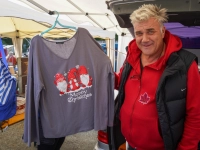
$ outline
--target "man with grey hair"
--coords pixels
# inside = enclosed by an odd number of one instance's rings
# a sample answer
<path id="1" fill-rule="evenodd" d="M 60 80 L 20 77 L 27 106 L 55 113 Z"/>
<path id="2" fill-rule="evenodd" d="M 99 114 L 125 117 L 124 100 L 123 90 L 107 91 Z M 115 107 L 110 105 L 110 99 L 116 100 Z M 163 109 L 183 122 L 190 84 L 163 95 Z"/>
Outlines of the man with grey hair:
<path id="1" fill-rule="evenodd" d="M 129 72 L 124 87 L 119 89 L 119 94 L 124 93 L 117 100 L 118 104 L 116 114 L 121 122 L 121 131 L 128 144 L 128 150 L 193 150 L 197 150 L 198 143 L 200 138 L 200 79 L 195 55 L 182 49 L 182 44 L 180 39 L 166 30 L 163 23 L 167 21 L 168 17 L 165 9 L 152 4 L 145 4 L 140 7 L 131 14 L 130 18 L 134 28 L 135 39 L 130 42 L 128 48 L 128 52 L 126 60 L 120 71 L 116 76 L 116 90 L 121 87 L 121 83 L 125 77 L 124 72 Z"/>

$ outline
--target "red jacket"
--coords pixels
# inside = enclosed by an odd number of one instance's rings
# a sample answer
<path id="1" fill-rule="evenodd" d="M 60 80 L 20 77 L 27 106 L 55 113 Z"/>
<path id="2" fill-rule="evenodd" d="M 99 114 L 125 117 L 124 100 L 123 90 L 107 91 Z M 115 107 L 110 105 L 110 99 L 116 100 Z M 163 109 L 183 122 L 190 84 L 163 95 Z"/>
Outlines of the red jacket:
<path id="1" fill-rule="evenodd" d="M 166 44 L 166 48 L 164 56 L 163 56 L 154 63 L 144 67 L 142 73 L 140 68 L 140 57 L 141 51 L 137 46 L 135 40 L 131 41 L 129 45 L 128 52 L 129 54 L 127 60 L 133 68 L 130 73 L 125 86 L 125 99 L 121 109 L 120 114 L 122 132 L 128 143 L 133 147 L 137 147 L 137 150 L 160 150 L 164 149 L 164 145 L 159 129 L 158 116 L 155 99 L 157 86 L 161 76 L 166 66 L 166 62 L 168 59 L 171 53 L 180 50 L 182 46 L 182 44 L 179 38 L 170 34 L 167 30 L 166 32 L 164 40 Z M 197 144 L 200 138 L 199 134 L 200 132 L 200 96 L 198 93 L 200 90 L 200 79 L 196 62 L 193 62 L 191 66 L 188 71 L 187 92 L 186 118 L 185 122 L 185 126 L 183 135 L 178 147 L 179 150 L 197 150 Z M 116 77 L 116 89 L 119 85 L 119 79 L 120 73 Z"/>

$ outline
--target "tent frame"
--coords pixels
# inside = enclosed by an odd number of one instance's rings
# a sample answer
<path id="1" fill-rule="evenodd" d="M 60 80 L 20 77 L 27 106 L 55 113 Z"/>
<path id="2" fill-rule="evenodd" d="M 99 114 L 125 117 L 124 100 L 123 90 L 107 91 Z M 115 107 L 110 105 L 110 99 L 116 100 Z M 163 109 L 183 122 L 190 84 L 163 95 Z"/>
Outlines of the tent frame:
<path id="1" fill-rule="evenodd" d="M 104 30 L 116 27 L 118 30 L 120 33 L 120 31 L 117 27 L 119 26 L 117 25 L 115 25 L 113 21 L 110 19 L 109 14 L 105 13 L 106 14 L 102 13 L 89 13 L 84 11 L 70 0 L 67 0 L 67 1 L 81 12 L 81 13 L 65 12 L 58 12 L 59 14 L 74 15 L 85 15 L 87 17 L 93 22 L 97 25 Z M 100 15 L 107 16 L 107 17 L 113 25 L 113 26 L 107 28 L 103 27 L 91 17 L 89 16 L 91 15 Z M 55 12 L 47 9 L 39 4 L 33 0 L 26 0 L 29 2 L 42 10 L 51 15 L 55 14 Z"/>

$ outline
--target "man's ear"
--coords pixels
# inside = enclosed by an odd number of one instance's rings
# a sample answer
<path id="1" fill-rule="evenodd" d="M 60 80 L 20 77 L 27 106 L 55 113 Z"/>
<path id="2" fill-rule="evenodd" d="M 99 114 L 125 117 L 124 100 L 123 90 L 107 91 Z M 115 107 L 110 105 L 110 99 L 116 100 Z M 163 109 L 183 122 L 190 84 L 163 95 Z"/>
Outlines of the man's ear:
<path id="1" fill-rule="evenodd" d="M 166 37 L 165 36 L 165 33 L 166 29 L 164 25 L 162 28 L 162 38 Z"/>

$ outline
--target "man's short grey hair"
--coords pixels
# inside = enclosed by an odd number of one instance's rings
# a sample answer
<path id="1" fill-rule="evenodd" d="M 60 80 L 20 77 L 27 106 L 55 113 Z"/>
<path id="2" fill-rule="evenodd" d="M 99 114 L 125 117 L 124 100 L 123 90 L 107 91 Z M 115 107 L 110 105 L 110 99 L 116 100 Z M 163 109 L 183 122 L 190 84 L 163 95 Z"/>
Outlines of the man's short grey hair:
<path id="1" fill-rule="evenodd" d="M 162 26 L 163 24 L 164 23 L 168 21 L 167 9 L 165 8 L 161 8 L 155 5 L 151 4 L 144 4 L 136 10 L 134 11 L 133 12 L 130 16 L 131 22 L 133 24 L 137 22 L 140 22 L 145 21 L 152 17 L 158 20 L 158 21 Z"/>

